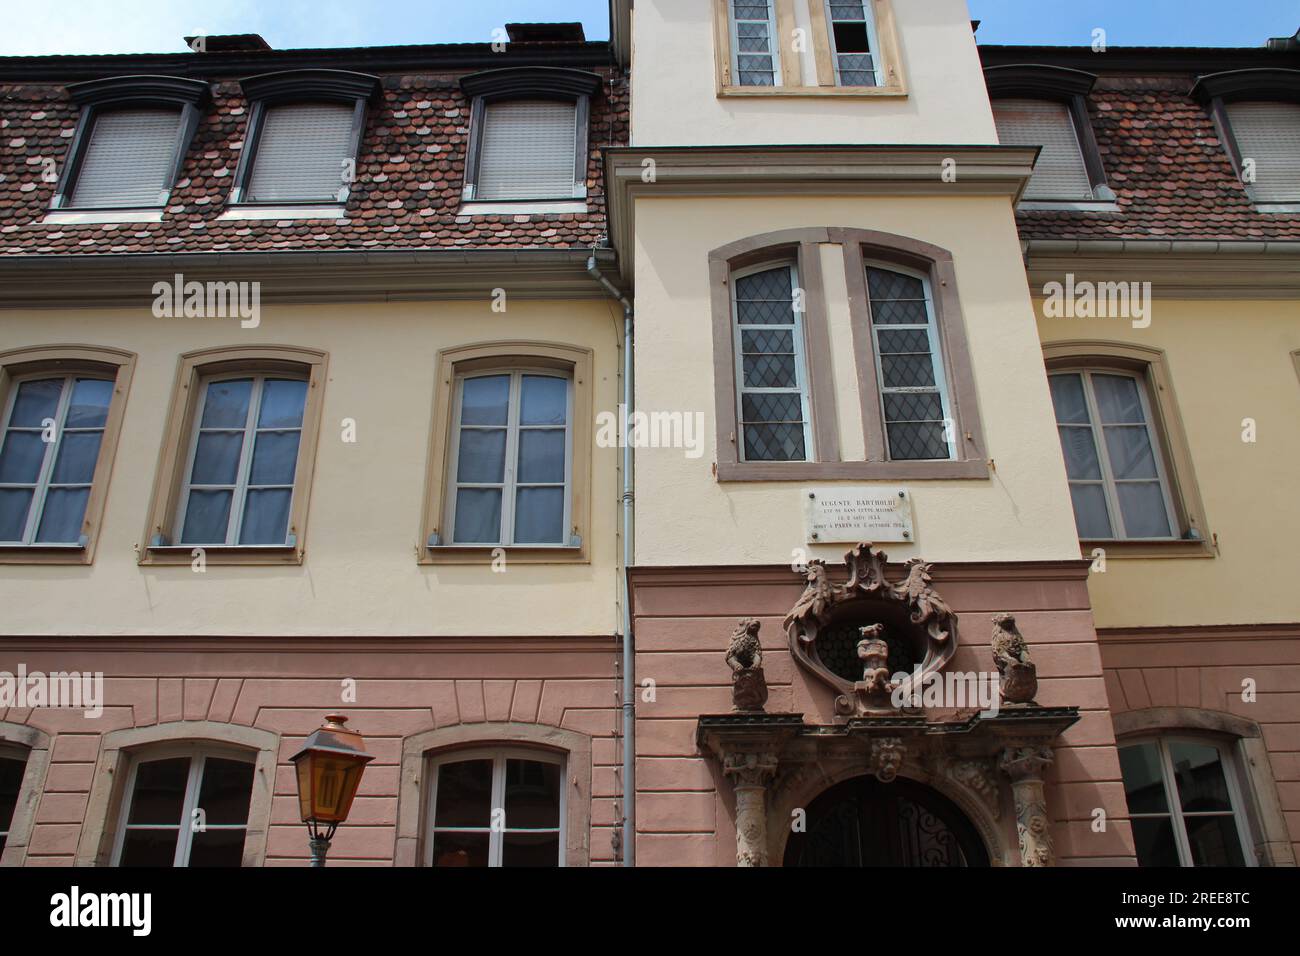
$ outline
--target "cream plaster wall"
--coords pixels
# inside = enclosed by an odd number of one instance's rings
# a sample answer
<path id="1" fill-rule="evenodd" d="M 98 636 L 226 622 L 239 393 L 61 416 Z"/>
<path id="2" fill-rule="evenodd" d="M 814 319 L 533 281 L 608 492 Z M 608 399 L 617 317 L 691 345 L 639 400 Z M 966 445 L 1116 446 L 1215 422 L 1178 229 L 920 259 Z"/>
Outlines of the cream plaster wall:
<path id="1" fill-rule="evenodd" d="M 1090 588 L 1098 627 L 1275 623 L 1300 621 L 1293 543 L 1300 535 L 1300 381 L 1291 353 L 1300 348 L 1300 305 L 1293 301 L 1197 301 L 1160 299 L 1157 292 L 1148 329 L 1133 329 L 1130 319 L 1041 318 L 1041 299 L 1035 302 L 1043 342 L 1092 338 L 1128 342 L 1164 350 L 1204 506 L 1206 527 L 1219 540 L 1216 558 L 1108 560 L 1106 573 L 1093 573 Z M 1258 428 L 1254 444 L 1242 441 L 1242 421 L 1253 418 Z"/>
<path id="2" fill-rule="evenodd" d="M 618 401 L 618 335 L 614 312 L 605 301 L 510 301 L 506 314 L 492 312 L 487 298 L 480 302 L 263 304 L 260 328 L 244 330 L 235 319 L 157 319 L 147 309 L 0 311 L 0 350 L 50 343 L 88 343 L 130 349 L 139 355 L 108 495 L 103 528 L 93 566 L 0 566 L 0 631 L 9 634 L 323 635 L 610 634 L 616 629 L 616 449 L 593 449 L 593 502 L 590 528 L 590 565 L 508 565 L 505 574 L 480 566 L 416 566 L 437 353 L 442 348 L 484 341 L 525 339 L 573 344 L 594 349 L 595 409 L 615 409 Z M 317 347 L 330 354 L 303 566 L 209 567 L 202 575 L 184 567 L 139 567 L 134 549 L 141 540 L 179 354 L 202 347 L 270 343 Z M 357 420 L 357 443 L 342 442 L 343 418 Z"/>
<path id="3" fill-rule="evenodd" d="M 742 238 L 783 228 L 842 226 L 882 230 L 934 243 L 952 251 L 987 447 L 996 469 L 988 480 L 838 483 L 860 487 L 908 487 L 914 499 L 916 545 L 888 544 L 890 558 L 956 561 L 1078 559 L 1079 553 L 1043 365 L 1010 205 L 1006 197 L 841 197 L 637 199 L 636 271 L 637 319 L 636 383 L 640 411 L 701 411 L 708 425 L 705 455 L 693 460 L 675 449 L 644 449 L 637 456 L 637 565 L 784 563 L 804 544 L 801 489 L 807 482 L 718 482 L 714 477 L 714 389 L 707 257 L 709 250 Z M 843 283 L 827 268 L 838 414 L 842 423 L 860 421 L 856 383 L 843 354 L 852 347 L 836 314 Z M 809 554 L 839 560 L 844 545 L 810 547 Z"/>
<path id="4" fill-rule="evenodd" d="M 883 144 L 990 144 L 998 142 L 965 0 L 893 0 L 907 88 L 906 97 L 781 96 L 717 96 L 712 0 L 637 0 L 633 13 L 632 145 Z"/>

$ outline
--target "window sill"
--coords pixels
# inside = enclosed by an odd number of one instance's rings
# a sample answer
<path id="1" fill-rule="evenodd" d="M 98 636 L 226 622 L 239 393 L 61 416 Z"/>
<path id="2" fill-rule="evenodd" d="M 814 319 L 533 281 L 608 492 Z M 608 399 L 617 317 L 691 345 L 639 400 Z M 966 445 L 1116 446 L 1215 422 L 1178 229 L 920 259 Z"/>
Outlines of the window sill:
<path id="1" fill-rule="evenodd" d="M 1095 548 L 1104 551 L 1106 558 L 1131 559 L 1206 558 L 1213 558 L 1217 555 L 1211 542 L 1205 539 L 1093 539 L 1080 541 L 1082 557 L 1092 559 Z"/>
<path id="2" fill-rule="evenodd" d="M 905 89 L 898 87 L 801 86 L 761 87 L 727 85 L 720 88 L 717 95 L 724 97 L 838 97 L 865 98 L 905 98 L 909 95 Z"/>
<path id="3" fill-rule="evenodd" d="M 557 200 L 553 201 L 522 201 L 518 202 L 506 201 L 497 202 L 481 201 L 464 201 L 457 212 L 457 216 L 486 216 L 568 214 L 585 214 L 589 211 L 585 200 Z"/>
<path id="4" fill-rule="evenodd" d="M 988 464 L 982 460 L 958 461 L 869 462 L 863 461 L 837 462 L 722 462 L 717 465 L 716 476 L 718 481 L 771 481 L 844 480 L 911 480 L 988 479 L 989 473 Z"/>
<path id="5" fill-rule="evenodd" d="M 209 566 L 275 565 L 302 565 L 305 553 L 295 546 L 222 546 L 178 545 L 174 546 L 152 546 L 144 550 L 139 561 L 140 566 L 190 566 L 195 559 L 192 552 L 199 550 L 203 552 L 204 565 Z"/>
<path id="6" fill-rule="evenodd" d="M 121 223 L 144 223 L 161 222 L 163 218 L 163 208 L 154 209 L 111 209 L 76 211 L 71 209 L 49 210 L 38 225 L 108 224 Z"/>
<path id="7" fill-rule="evenodd" d="M 219 216 L 217 220 L 262 220 L 305 219 L 324 220 L 345 218 L 345 209 L 343 205 L 328 203 L 315 205 L 290 205 L 286 206 L 260 205 L 242 205 L 230 206 Z"/>
<path id="8" fill-rule="evenodd" d="M 1289 201 L 1291 202 L 1269 203 L 1257 203 L 1255 207 L 1256 212 L 1262 214 L 1300 214 L 1300 201 Z"/>
<path id="9" fill-rule="evenodd" d="M 93 551 L 89 545 L 71 544 L 62 545 L 54 544 L 36 545 L 0 545 L 0 565 L 91 565 Z"/>
<path id="10" fill-rule="evenodd" d="M 1081 200 L 1077 201 L 1065 200 L 1058 201 L 1048 200 L 1022 200 L 1017 206 L 1017 211 L 1084 211 L 1102 213 L 1120 212 L 1120 208 L 1117 202 L 1112 200 Z"/>
<path id="11" fill-rule="evenodd" d="M 490 565 L 503 556 L 507 568 L 510 563 L 531 564 L 582 564 L 590 562 L 583 546 L 542 546 L 538 547 L 491 545 L 441 545 L 424 548 L 418 561 L 419 565 Z"/>

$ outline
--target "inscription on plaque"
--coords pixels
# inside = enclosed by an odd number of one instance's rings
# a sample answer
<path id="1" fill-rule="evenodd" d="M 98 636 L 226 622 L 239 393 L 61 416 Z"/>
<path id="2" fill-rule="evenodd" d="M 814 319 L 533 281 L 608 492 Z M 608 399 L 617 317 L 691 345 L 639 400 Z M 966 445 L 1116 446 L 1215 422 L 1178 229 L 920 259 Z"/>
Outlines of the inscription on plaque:
<path id="1" fill-rule="evenodd" d="M 903 489 L 884 489 L 858 490 L 834 487 L 802 489 L 806 541 L 812 543 L 913 542 L 914 538 L 910 493 Z"/>

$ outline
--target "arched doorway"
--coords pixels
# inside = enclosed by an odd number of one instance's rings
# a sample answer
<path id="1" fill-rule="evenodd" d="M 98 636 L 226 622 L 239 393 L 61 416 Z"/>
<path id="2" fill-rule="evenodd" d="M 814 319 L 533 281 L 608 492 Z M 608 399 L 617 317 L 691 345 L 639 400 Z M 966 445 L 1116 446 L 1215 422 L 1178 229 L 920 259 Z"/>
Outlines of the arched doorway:
<path id="1" fill-rule="evenodd" d="M 988 853 L 971 822 L 954 803 L 930 787 L 900 778 L 885 784 L 870 776 L 861 776 L 839 783 L 819 795 L 807 808 L 806 831 L 791 833 L 785 852 L 783 866 L 868 866 L 969 867 L 989 865 Z"/>

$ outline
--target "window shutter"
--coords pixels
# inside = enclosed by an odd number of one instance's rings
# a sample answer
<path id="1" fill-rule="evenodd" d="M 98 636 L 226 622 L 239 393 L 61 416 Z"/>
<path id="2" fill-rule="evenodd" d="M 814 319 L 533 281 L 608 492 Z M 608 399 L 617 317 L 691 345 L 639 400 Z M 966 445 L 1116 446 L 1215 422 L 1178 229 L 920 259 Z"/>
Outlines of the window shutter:
<path id="1" fill-rule="evenodd" d="M 1242 159 L 1253 159 L 1255 179 L 1251 193 L 1255 201 L 1265 203 L 1300 202 L 1300 105 L 1280 102 L 1235 102 L 1227 105 L 1230 124 Z"/>
<path id="2" fill-rule="evenodd" d="M 569 199 L 575 196 L 576 104 L 572 102 L 512 100 L 485 106 L 475 199 L 483 201 Z"/>
<path id="3" fill-rule="evenodd" d="M 1070 110 L 1065 104 L 1047 100 L 1017 99 L 999 99 L 994 102 L 994 114 L 1000 141 L 1003 145 L 1043 146 L 1040 157 L 1024 195 L 1025 199 L 1062 200 L 1067 201 L 1090 200 L 1094 197 Z"/>
<path id="4" fill-rule="evenodd" d="M 163 191 L 167 186 L 174 160 L 181 115 L 180 110 L 120 110 L 99 113 L 94 119 L 90 137 L 78 172 L 70 206 L 76 208 L 125 207 L 156 207 L 164 204 Z"/>
<path id="5" fill-rule="evenodd" d="M 334 202 L 344 186 L 345 160 L 352 158 L 352 127 L 354 106 L 334 103 L 312 103 L 268 107 L 265 111 L 245 199 L 250 202 Z"/>

